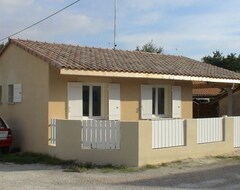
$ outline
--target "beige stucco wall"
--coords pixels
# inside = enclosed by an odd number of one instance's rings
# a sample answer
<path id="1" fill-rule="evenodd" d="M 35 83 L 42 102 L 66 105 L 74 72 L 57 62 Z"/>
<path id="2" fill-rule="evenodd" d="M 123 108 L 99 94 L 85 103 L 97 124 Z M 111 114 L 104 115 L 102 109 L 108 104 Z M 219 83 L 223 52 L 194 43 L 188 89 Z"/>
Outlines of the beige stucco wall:
<path id="1" fill-rule="evenodd" d="M 78 160 L 82 162 L 90 162 L 100 164 L 107 164 L 109 163 L 117 165 L 124 165 L 137 166 L 138 160 L 138 122 L 127 122 L 121 123 L 120 133 L 121 135 L 120 148 L 119 150 L 87 149 L 82 149 L 81 144 L 81 121 L 61 120 L 57 120 L 57 138 L 56 146 L 49 146 L 49 154 L 56 157 L 63 159 L 70 160 L 75 159 L 73 160 Z"/>
<path id="2" fill-rule="evenodd" d="M 232 109 L 233 116 L 239 116 L 240 114 L 240 91 L 235 92 L 232 96 L 232 100 L 233 102 L 232 107 L 233 105 L 233 111 Z M 228 98 L 227 96 L 225 97 L 219 101 L 219 116 L 226 115 L 228 115 Z"/>
<path id="3" fill-rule="evenodd" d="M 58 70 L 51 68 L 50 71 L 50 82 L 49 93 L 50 97 L 49 106 L 49 119 L 53 118 L 66 119 L 67 117 L 67 88 L 68 82 L 96 83 L 104 84 L 106 86 L 105 90 L 104 113 L 104 118 L 108 120 L 108 99 L 107 84 L 112 83 L 120 83 L 121 111 L 121 121 L 136 121 L 140 119 L 141 101 L 140 103 L 141 84 L 145 84 L 166 85 L 168 90 L 167 95 L 168 99 L 167 112 L 167 116 L 171 118 L 171 105 L 172 107 L 171 98 L 171 87 L 174 85 L 180 85 L 182 89 L 182 118 L 192 118 L 192 82 L 181 82 L 183 81 L 176 82 L 168 80 L 159 80 L 137 79 L 111 78 L 97 77 L 68 76 L 64 75 L 60 75 Z"/>
<path id="4" fill-rule="evenodd" d="M 0 56 L 0 85 L 2 85 L 3 97 L 3 102 L 0 106 L 0 115 L 4 117 L 13 130 L 14 142 L 14 146 L 19 147 L 24 151 L 41 152 L 47 153 L 47 129 L 48 103 L 48 64 L 14 45 L 10 45 L 6 51 Z M 8 104 L 8 84 L 22 84 L 22 103 Z"/>
<path id="5" fill-rule="evenodd" d="M 152 126 L 151 121 L 125 122 L 120 122 L 120 150 L 82 149 L 81 142 L 81 121 L 61 120 L 57 120 L 57 141 L 56 146 L 49 146 L 49 154 L 67 160 L 75 159 L 84 162 L 90 162 L 98 164 L 108 164 L 134 166 L 141 166 L 149 164 L 160 164 L 165 162 L 169 162 L 187 158 L 194 158 L 208 156 L 212 156 L 234 151 L 233 142 L 233 118 L 224 118 L 224 124 L 225 128 L 224 133 L 224 140 L 225 141 L 201 144 L 197 144 L 197 124 L 195 119 L 190 119 L 186 120 L 186 143 L 184 146 L 155 149 L 152 148 Z"/>
<path id="6" fill-rule="evenodd" d="M 66 112 L 67 114 L 67 83 L 65 78 L 64 77 L 60 77 L 59 72 L 58 70 L 53 68 L 54 67 L 50 67 L 49 72 L 49 104 L 48 102 L 49 109 L 49 113 L 48 117 L 50 121 L 51 118 L 56 118 L 63 119 L 67 117 Z"/>
<path id="7" fill-rule="evenodd" d="M 140 166 L 148 164 L 156 164 L 189 158 L 195 158 L 207 156 L 212 156 L 230 152 L 234 151 L 233 140 L 233 118 L 225 118 L 224 122 L 225 128 L 225 140 L 220 142 L 207 143 L 201 144 L 197 144 L 197 124 L 195 119 L 190 119 L 186 120 L 186 146 L 173 147 L 157 149 L 152 149 L 152 141 L 149 139 L 152 139 L 152 131 L 151 122 L 147 121 L 140 121 L 139 124 L 139 161 L 138 165 Z"/>
<path id="8" fill-rule="evenodd" d="M 187 119 L 192 118 L 193 116 L 192 98 L 192 83 L 187 82 L 183 82 L 178 85 L 181 85 L 182 89 L 182 118 Z"/>

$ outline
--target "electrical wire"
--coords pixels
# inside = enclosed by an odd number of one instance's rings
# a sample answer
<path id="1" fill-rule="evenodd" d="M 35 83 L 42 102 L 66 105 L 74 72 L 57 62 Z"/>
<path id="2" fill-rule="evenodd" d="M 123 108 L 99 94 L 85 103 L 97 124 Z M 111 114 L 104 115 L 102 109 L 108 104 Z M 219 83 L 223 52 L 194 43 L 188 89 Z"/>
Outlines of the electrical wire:
<path id="1" fill-rule="evenodd" d="M 59 10 L 48 16 L 33 24 L 27 27 L 20 30 L 19 31 L 12 34 L 8 36 L 1 39 L 0 38 L 0 42 L 5 40 L 9 38 L 25 31 L 32 27 L 37 25 L 46 20 L 52 17 L 66 9 L 72 6 L 82 0 L 78 0 L 74 2 Z"/>

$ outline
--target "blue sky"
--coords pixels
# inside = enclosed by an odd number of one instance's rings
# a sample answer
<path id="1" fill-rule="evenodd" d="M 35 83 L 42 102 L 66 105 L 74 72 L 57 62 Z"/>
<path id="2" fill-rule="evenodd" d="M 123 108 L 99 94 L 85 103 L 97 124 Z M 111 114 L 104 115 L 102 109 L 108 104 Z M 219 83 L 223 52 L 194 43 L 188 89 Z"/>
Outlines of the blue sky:
<path id="1" fill-rule="evenodd" d="M 148 41 L 153 40 L 155 44 L 164 48 L 164 54 L 182 55 L 199 60 L 206 55 L 211 55 L 213 51 L 219 50 L 225 54 L 234 53 L 240 54 L 240 0 L 135 0 L 118 0 L 117 27 L 117 49 L 134 50 L 137 45 L 141 46 Z M 113 28 L 114 6 L 114 0 L 81 0 L 80 2 L 50 19 L 14 37 L 17 38 L 60 43 L 75 44 L 83 46 L 90 46 L 108 48 L 113 48 Z M 73 0 L 0 0 L 0 37 L 1 39 L 47 16 L 73 2 Z"/>

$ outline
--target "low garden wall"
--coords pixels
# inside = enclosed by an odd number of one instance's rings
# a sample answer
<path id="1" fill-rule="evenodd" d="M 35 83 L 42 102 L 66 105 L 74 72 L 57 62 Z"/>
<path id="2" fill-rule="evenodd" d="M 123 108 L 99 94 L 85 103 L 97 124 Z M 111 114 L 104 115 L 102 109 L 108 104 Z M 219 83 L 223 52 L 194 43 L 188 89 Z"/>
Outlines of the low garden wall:
<path id="1" fill-rule="evenodd" d="M 170 127 L 170 122 L 159 122 L 156 129 L 156 122 L 152 121 L 119 122 L 119 145 L 117 146 L 106 146 L 107 148 L 103 148 L 103 146 L 94 145 L 97 138 L 90 137 L 95 142 L 83 147 L 84 139 L 83 135 L 86 135 L 86 131 L 83 130 L 83 125 L 82 121 L 66 120 L 56 120 L 55 124 L 56 130 L 52 130 L 57 134 L 49 136 L 56 139 L 49 139 L 49 142 L 56 142 L 49 144 L 49 154 L 62 159 L 71 160 L 78 160 L 81 162 L 90 162 L 98 164 L 107 164 L 133 166 L 141 166 L 149 164 L 157 164 L 188 158 L 192 158 L 217 155 L 234 151 L 234 131 L 236 131 L 234 127 L 235 121 L 233 117 L 224 117 L 214 125 L 210 123 L 208 127 L 207 124 L 199 124 L 200 122 L 196 119 L 190 119 L 178 121 L 171 120 L 176 123 L 176 131 L 173 125 Z M 104 134 L 104 138 L 110 138 L 107 136 L 113 133 L 105 131 Z M 96 131 L 90 133 L 99 134 L 104 132 L 100 132 Z M 162 140 L 163 136 L 165 140 Z"/>

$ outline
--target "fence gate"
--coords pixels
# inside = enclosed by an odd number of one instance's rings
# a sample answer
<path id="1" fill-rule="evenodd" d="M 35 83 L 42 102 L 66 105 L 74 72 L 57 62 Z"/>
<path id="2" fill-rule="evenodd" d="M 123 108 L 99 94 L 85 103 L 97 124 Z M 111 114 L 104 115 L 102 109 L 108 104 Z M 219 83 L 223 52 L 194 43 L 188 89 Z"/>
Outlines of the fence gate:
<path id="1" fill-rule="evenodd" d="M 51 119 L 50 130 L 51 135 L 50 136 L 50 144 L 52 145 L 56 145 L 56 119 Z"/>
<path id="2" fill-rule="evenodd" d="M 152 148 L 154 149 L 159 148 L 163 148 L 180 146 L 184 146 L 185 144 L 185 138 L 184 120 L 182 119 L 164 119 L 162 120 L 158 120 L 152 121 Z"/>
<path id="3" fill-rule="evenodd" d="M 217 142 L 223 141 L 223 118 L 205 118 L 203 119 L 197 119 L 197 142 L 198 144 L 202 143 L 206 143 Z"/>
<path id="4" fill-rule="evenodd" d="M 84 120 L 82 124 L 83 124 L 82 133 L 82 145 L 84 149 L 120 149 L 120 124 L 118 121 L 94 120 Z"/>
<path id="5" fill-rule="evenodd" d="M 235 148 L 240 147 L 240 117 L 234 117 L 234 135 L 233 133 L 234 137 L 234 146 Z"/>

